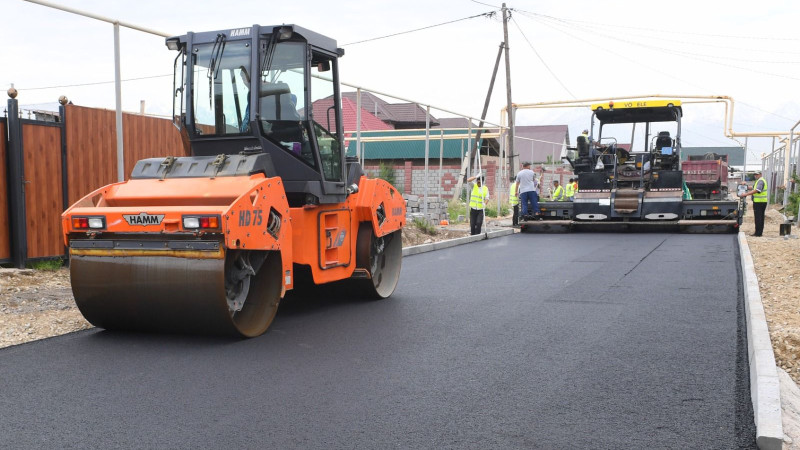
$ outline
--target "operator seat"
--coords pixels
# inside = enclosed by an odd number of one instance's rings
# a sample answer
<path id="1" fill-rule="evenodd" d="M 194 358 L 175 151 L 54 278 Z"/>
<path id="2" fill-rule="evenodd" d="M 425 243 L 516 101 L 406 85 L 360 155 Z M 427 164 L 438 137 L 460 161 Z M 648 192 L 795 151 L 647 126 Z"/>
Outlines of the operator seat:
<path id="1" fill-rule="evenodd" d="M 298 156 L 302 156 L 308 163 L 313 165 L 313 158 L 310 154 L 310 150 L 304 127 L 301 121 L 301 117 L 296 108 L 296 96 L 289 91 L 284 82 L 269 90 L 262 88 L 260 103 L 261 120 L 267 137 L 284 145 L 286 149 Z"/>
<path id="2" fill-rule="evenodd" d="M 296 109 L 296 102 L 294 94 L 287 93 L 283 93 L 279 95 L 269 95 L 261 98 L 261 115 L 263 120 L 272 120 L 299 121 L 301 118 Z"/>
<path id="3" fill-rule="evenodd" d="M 660 155 L 660 158 L 658 158 L 659 164 L 661 170 L 673 170 L 677 168 L 677 157 L 674 140 L 670 137 L 670 133 L 667 131 L 660 131 L 656 139 L 655 147 L 656 155 Z"/>
<path id="4" fill-rule="evenodd" d="M 576 174 L 584 172 L 589 172 L 593 166 L 593 161 L 591 157 L 590 146 L 586 136 L 580 134 L 576 139 L 578 155 L 577 159 L 572 163 L 573 169 Z"/>
<path id="5" fill-rule="evenodd" d="M 668 131 L 663 131 L 658 133 L 658 136 L 656 140 L 656 150 L 663 154 L 672 154 L 673 150 L 673 142 Z M 663 149 L 666 147 L 670 148 L 669 153 L 663 153 Z"/>
<path id="6" fill-rule="evenodd" d="M 589 143 L 584 135 L 579 135 L 577 138 L 577 144 L 578 154 L 580 158 L 589 157 Z"/>

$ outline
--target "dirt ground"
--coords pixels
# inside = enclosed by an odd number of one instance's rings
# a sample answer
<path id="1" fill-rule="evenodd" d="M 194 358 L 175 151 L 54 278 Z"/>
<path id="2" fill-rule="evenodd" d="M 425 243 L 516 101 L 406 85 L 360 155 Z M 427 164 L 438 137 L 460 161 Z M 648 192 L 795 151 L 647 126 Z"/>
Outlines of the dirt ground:
<path id="1" fill-rule="evenodd" d="M 75 305 L 71 290 L 68 269 L 64 268 L 54 271 L 47 271 L 4 269 L 0 268 L 0 348 L 84 329 L 92 327 L 82 316 Z"/>
<path id="2" fill-rule="evenodd" d="M 763 237 L 748 236 L 755 231 L 751 213 L 746 214 L 742 229 L 748 235 L 747 239 L 754 262 L 777 365 L 785 370 L 796 383 L 800 382 L 800 239 L 796 238 L 800 234 L 800 230 L 792 228 L 792 239 L 779 236 L 779 225 L 784 221 L 783 217 L 777 209 L 770 207 L 766 213 Z"/>

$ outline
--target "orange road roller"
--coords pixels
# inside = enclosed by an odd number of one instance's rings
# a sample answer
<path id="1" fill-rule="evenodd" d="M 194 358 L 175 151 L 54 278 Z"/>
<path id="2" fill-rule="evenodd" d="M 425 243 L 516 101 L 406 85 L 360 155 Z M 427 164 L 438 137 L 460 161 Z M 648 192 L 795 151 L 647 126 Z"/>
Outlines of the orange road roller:
<path id="1" fill-rule="evenodd" d="M 365 177 L 356 159 L 346 157 L 338 75 L 338 58 L 344 54 L 334 40 L 294 25 L 258 26 L 186 35 L 167 39 L 167 47 L 178 52 L 175 64 L 173 117 L 190 156 L 139 160 L 127 181 L 105 186 L 85 196 L 61 215 L 65 242 L 69 249 L 72 286 L 77 306 L 89 322 L 104 329 L 234 335 L 252 338 L 265 332 L 274 318 L 281 298 L 294 287 L 296 272 L 309 273 L 313 285 L 346 281 L 356 297 L 386 298 L 392 294 L 399 279 L 402 257 L 401 233 L 406 213 L 403 196 L 387 181 Z"/>

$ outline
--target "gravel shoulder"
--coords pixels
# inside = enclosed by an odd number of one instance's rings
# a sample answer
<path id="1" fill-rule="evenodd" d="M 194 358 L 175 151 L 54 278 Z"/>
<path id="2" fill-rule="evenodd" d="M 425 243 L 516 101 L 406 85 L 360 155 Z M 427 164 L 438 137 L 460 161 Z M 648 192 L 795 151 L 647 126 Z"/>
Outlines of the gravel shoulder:
<path id="1" fill-rule="evenodd" d="M 77 310 L 72 294 L 69 279 L 69 270 L 64 268 L 54 271 L 0 269 L 0 348 L 68 333 L 92 327 Z"/>

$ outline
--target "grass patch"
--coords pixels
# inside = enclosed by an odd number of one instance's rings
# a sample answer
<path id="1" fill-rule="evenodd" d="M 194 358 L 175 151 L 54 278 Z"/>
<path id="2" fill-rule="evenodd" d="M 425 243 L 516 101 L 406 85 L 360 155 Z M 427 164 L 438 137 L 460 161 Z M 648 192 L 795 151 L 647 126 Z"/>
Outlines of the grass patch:
<path id="1" fill-rule="evenodd" d="M 467 217 L 467 206 L 464 202 L 457 199 L 452 199 L 448 202 L 448 206 L 447 208 L 448 212 L 448 216 L 451 222 L 458 222 L 458 217 L 461 216 Z"/>
<path id="2" fill-rule="evenodd" d="M 29 267 L 36 270 L 47 271 L 55 271 L 60 269 L 63 265 L 63 261 L 60 259 L 54 259 L 50 260 L 44 260 L 31 263 L 28 264 Z"/>
<path id="3" fill-rule="evenodd" d="M 412 224 L 418 229 L 424 233 L 432 236 L 438 234 L 438 232 L 436 228 L 426 220 L 422 218 L 416 217 L 412 219 Z"/>
<path id="4" fill-rule="evenodd" d="M 450 221 L 455 223 L 460 215 L 468 219 L 468 209 L 467 204 L 456 199 L 448 201 L 448 214 Z M 508 215 L 510 212 L 510 206 L 506 204 L 500 204 L 500 216 L 498 216 L 498 212 L 496 202 L 486 205 L 485 214 L 489 217 L 500 217 Z"/>
<path id="5" fill-rule="evenodd" d="M 485 212 L 487 216 L 499 217 L 508 215 L 510 210 L 508 205 L 502 204 L 500 207 L 500 215 L 498 216 L 498 211 L 496 206 L 491 205 L 487 205 Z"/>

